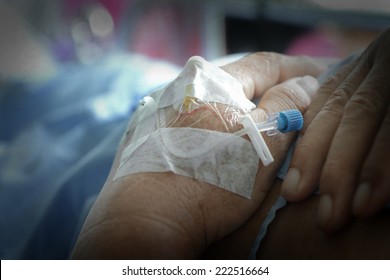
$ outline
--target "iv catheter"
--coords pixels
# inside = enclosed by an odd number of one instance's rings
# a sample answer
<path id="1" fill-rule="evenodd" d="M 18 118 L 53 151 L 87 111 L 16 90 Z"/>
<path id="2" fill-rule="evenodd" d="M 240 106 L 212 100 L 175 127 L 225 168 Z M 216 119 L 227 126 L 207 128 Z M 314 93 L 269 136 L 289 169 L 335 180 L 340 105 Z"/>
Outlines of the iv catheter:
<path id="1" fill-rule="evenodd" d="M 274 161 L 273 157 L 260 132 L 267 132 L 267 135 L 270 136 L 274 135 L 280 132 L 285 133 L 292 131 L 300 130 L 303 126 L 303 117 L 299 110 L 293 109 L 294 110 L 289 110 L 270 115 L 267 121 L 255 123 L 252 118 L 249 114 L 244 115 L 241 120 L 241 122 L 244 128 L 234 133 L 234 135 L 239 136 L 248 135 L 255 149 L 263 163 L 265 167 Z"/>

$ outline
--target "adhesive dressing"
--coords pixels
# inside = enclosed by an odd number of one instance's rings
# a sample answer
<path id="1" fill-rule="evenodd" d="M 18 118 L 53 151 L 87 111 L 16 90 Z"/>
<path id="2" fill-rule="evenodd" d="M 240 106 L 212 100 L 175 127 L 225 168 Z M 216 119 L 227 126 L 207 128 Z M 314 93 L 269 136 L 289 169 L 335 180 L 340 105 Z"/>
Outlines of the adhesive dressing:
<path id="1" fill-rule="evenodd" d="M 283 118 L 273 117 L 264 123 L 255 124 L 249 114 L 256 106 L 246 98 L 241 83 L 226 72 L 200 57 L 191 57 L 177 78 L 163 88 L 143 98 L 140 103 L 130 122 L 123 141 L 124 148 L 122 152 L 119 166 L 113 180 L 132 174 L 144 172 L 171 172 L 206 182 L 250 199 L 259 163 L 259 157 L 266 166 L 274 160 L 259 131 L 289 131 L 290 127 L 297 128 L 295 121 L 291 122 L 289 115 L 296 117 L 296 112 L 282 114 Z M 241 136 L 248 134 L 250 142 Z"/>
<path id="2" fill-rule="evenodd" d="M 171 171 L 176 174 L 193 178 L 212 184 L 250 199 L 259 162 L 259 158 L 250 141 L 232 133 L 243 128 L 239 121 L 242 116 L 255 108 L 254 104 L 246 98 L 241 83 L 223 70 L 199 57 L 191 57 L 176 79 L 164 87 L 143 98 L 130 123 L 127 132 L 119 166 L 115 175 L 114 180 L 121 177 L 142 172 L 164 172 Z"/>

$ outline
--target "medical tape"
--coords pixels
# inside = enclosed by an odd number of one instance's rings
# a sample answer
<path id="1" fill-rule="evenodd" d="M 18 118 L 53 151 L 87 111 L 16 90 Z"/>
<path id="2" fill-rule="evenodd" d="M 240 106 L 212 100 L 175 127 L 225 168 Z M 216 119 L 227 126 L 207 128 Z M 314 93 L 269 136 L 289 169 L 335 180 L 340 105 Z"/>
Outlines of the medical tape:
<path id="1" fill-rule="evenodd" d="M 301 113 L 297 110 L 285 111 L 269 116 L 268 120 L 255 124 L 249 113 L 256 106 L 247 99 L 239 82 L 227 73 L 199 57 L 195 57 L 190 59 L 177 79 L 163 88 L 142 99 L 130 123 L 123 142 L 124 148 L 122 152 L 119 166 L 113 180 L 128 175 L 143 172 L 164 172 L 171 171 L 177 174 L 197 179 L 214 185 L 249 198 L 252 191 L 260 157 L 264 166 L 269 165 L 274 160 L 260 132 L 266 132 L 270 136 L 280 132 L 286 132 L 298 130 L 302 127 L 303 121 Z M 240 137 L 247 134 L 251 142 Z"/>
<path id="2" fill-rule="evenodd" d="M 188 127 L 172 127 L 175 119 L 188 115 L 204 107 L 213 110 L 221 104 L 239 116 L 243 116 L 255 108 L 254 104 L 246 98 L 241 83 L 223 70 L 199 57 L 193 57 L 187 63 L 183 70 L 176 79 L 163 88 L 142 99 L 129 125 L 122 152 L 120 162 L 114 180 L 124 176 L 144 172 L 165 172 L 170 171 L 176 174 L 189 177 L 201 181 L 206 182 L 250 199 L 259 163 L 259 157 L 250 141 L 234 134 L 214 130 Z M 232 127 L 242 128 L 242 124 L 228 123 Z M 230 119 L 221 117 L 227 122 L 234 122 Z M 215 120 L 220 122 L 221 118 Z M 216 115 L 221 112 L 216 111 Z"/>
<path id="3" fill-rule="evenodd" d="M 178 175 L 190 177 L 200 181 L 206 182 L 250 199 L 254 183 L 255 177 L 257 172 L 259 160 L 250 142 L 240 137 L 230 135 L 226 133 L 189 128 L 161 128 L 152 134 L 144 144 L 138 146 L 131 155 L 131 160 L 127 160 L 118 170 L 115 176 L 117 178 L 131 174 L 146 172 L 164 172 L 171 171 Z"/>

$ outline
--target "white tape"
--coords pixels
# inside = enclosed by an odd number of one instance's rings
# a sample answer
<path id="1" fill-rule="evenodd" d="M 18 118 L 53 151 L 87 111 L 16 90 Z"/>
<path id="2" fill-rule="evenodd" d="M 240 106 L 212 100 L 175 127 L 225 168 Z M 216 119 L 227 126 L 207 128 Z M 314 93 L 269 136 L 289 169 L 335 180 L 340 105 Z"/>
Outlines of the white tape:
<path id="1" fill-rule="evenodd" d="M 188 128 L 161 128 L 153 133 L 143 144 L 138 146 L 131 154 L 122 158 L 120 166 L 116 174 L 114 179 L 128 175 L 143 172 L 164 172 L 171 171 L 176 174 L 186 176 L 218 186 L 226 190 L 236 193 L 250 199 L 259 162 L 259 158 L 250 142 L 240 137 L 225 133 L 212 131 Z"/>
<path id="2" fill-rule="evenodd" d="M 175 80 L 167 86 L 165 92 L 161 97 L 159 104 L 159 108 L 166 107 L 182 101 L 184 92 L 188 95 L 195 97 L 205 102 L 216 102 L 238 108 L 248 112 L 252 110 L 257 106 L 248 99 L 247 99 L 243 90 L 242 84 L 236 79 L 229 74 L 218 67 L 208 62 L 199 56 L 196 56 L 189 59 L 183 70 Z M 191 86 L 192 91 L 188 92 L 188 86 Z"/>
<path id="3" fill-rule="evenodd" d="M 143 172 L 164 172 L 171 171 L 176 174 L 186 176 L 212 184 L 250 199 L 259 162 L 259 158 L 251 143 L 247 140 L 233 134 L 211 130 L 185 127 L 168 127 L 179 117 L 187 117 L 192 120 L 192 109 L 186 108 L 182 111 L 188 99 L 196 105 L 207 107 L 221 118 L 220 113 L 215 104 L 225 104 L 237 114 L 244 114 L 254 109 L 255 105 L 245 97 L 241 83 L 223 70 L 199 57 L 193 57 L 187 63 L 180 75 L 172 82 L 162 89 L 155 92 L 141 100 L 140 105 L 134 115 L 127 132 L 127 137 L 131 139 L 122 152 L 120 164 L 113 180 L 128 175 Z M 230 122 L 230 127 L 235 127 L 232 119 L 226 119 L 225 122 Z"/>

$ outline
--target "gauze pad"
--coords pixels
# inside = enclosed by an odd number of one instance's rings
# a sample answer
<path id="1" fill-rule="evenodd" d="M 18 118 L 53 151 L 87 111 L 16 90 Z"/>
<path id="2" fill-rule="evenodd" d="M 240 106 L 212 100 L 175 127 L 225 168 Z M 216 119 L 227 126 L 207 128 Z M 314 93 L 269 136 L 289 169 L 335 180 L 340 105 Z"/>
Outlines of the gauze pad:
<path id="1" fill-rule="evenodd" d="M 199 57 L 192 57 L 177 78 L 165 87 L 143 98 L 129 125 L 125 139 L 124 148 L 114 180 L 127 175 L 143 172 L 166 172 L 171 171 L 176 174 L 189 177 L 212 184 L 250 199 L 259 163 L 259 158 L 250 141 L 233 134 L 243 128 L 239 120 L 256 106 L 246 98 L 241 83 L 223 70 Z"/>

